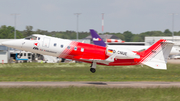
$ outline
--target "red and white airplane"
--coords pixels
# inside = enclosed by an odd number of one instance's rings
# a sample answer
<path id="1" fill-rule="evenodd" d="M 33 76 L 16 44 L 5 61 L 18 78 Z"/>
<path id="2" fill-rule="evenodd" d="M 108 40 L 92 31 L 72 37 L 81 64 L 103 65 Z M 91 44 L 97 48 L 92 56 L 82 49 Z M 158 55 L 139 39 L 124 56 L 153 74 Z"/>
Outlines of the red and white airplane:
<path id="1" fill-rule="evenodd" d="M 107 47 L 105 47 L 89 44 L 73 41 L 65 39 L 57 38 L 52 37 L 43 35 L 34 34 L 31 36 L 27 37 L 23 39 L 19 39 L 10 41 L 2 42 L 2 45 L 4 45 L 8 47 L 15 48 L 21 50 L 28 51 L 45 55 L 49 55 L 57 57 L 75 60 L 84 62 L 91 63 L 91 67 L 90 70 L 93 74 L 96 70 L 96 64 L 102 65 L 113 66 L 119 66 L 138 65 L 146 65 L 151 67 L 155 69 L 167 69 L 166 65 L 166 61 L 168 57 L 173 45 L 175 45 L 173 43 L 162 39 L 158 41 L 146 50 L 140 51 L 132 51 L 125 48 L 119 49 Z"/>

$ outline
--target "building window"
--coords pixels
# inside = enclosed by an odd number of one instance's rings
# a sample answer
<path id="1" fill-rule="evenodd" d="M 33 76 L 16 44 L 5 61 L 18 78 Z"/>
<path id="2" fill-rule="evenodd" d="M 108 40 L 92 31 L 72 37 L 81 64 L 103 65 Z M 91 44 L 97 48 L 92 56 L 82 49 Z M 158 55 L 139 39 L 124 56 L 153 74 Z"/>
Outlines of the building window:
<path id="1" fill-rule="evenodd" d="M 81 48 L 81 52 L 84 52 L 84 48 Z"/>
<path id="2" fill-rule="evenodd" d="M 28 53 L 28 56 L 31 56 L 31 53 Z"/>
<path id="3" fill-rule="evenodd" d="M 63 45 L 61 45 L 61 48 L 63 48 Z"/>
<path id="4" fill-rule="evenodd" d="M 74 47 L 74 50 L 77 51 L 77 47 Z"/>

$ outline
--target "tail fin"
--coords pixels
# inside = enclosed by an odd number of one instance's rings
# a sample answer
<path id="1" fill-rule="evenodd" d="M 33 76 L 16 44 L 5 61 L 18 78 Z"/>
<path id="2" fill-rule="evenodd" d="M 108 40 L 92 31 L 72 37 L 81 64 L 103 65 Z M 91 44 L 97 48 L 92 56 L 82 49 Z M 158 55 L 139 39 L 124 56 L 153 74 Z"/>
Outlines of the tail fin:
<path id="1" fill-rule="evenodd" d="M 96 32 L 95 30 L 91 29 L 90 30 L 90 31 L 92 38 L 94 44 L 100 46 L 106 47 L 106 44 L 102 39 Z"/>
<path id="2" fill-rule="evenodd" d="M 167 41 L 163 39 L 161 39 L 158 41 L 146 50 L 145 51 L 139 52 L 139 55 L 142 57 L 140 62 L 155 69 L 167 69 L 167 66 L 166 65 L 169 54 L 174 44 L 172 43 L 174 42 Z"/>

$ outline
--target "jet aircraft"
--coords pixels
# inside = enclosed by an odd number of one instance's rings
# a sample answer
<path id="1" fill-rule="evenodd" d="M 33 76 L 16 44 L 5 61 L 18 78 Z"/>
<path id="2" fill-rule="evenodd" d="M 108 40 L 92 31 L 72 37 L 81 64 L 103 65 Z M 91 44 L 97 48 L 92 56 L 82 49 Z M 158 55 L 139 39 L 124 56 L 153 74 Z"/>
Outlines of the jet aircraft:
<path id="1" fill-rule="evenodd" d="M 171 50 L 173 43 L 162 39 L 158 41 L 147 49 L 146 50 L 138 51 L 132 51 L 128 49 L 124 48 L 119 49 L 119 48 L 104 47 L 96 45 L 78 42 L 65 39 L 57 38 L 44 35 L 34 34 L 32 35 L 27 37 L 23 39 L 19 39 L 10 41 L 2 42 L 2 45 L 9 47 L 14 48 L 21 50 L 37 53 L 44 55 L 48 55 L 57 57 L 62 58 L 70 59 L 84 62 L 89 63 L 91 63 L 90 70 L 93 73 L 95 73 L 97 64 L 101 65 L 112 66 L 120 66 L 139 65 L 143 65 L 143 64 L 151 67 L 155 69 L 167 69 L 166 62 L 167 59 Z"/>

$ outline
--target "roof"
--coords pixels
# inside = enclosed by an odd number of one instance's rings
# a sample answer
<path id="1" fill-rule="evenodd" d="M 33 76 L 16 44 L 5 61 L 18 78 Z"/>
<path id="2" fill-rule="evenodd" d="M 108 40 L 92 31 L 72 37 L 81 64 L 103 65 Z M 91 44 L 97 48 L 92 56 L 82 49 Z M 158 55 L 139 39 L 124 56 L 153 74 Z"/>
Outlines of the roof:
<path id="1" fill-rule="evenodd" d="M 113 35 L 99 35 L 103 40 L 106 39 L 119 39 L 117 36 Z M 90 35 L 85 38 L 83 39 L 92 39 L 92 36 Z"/>

